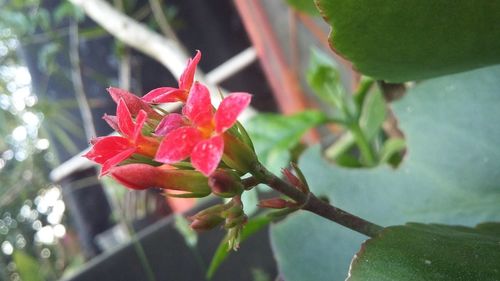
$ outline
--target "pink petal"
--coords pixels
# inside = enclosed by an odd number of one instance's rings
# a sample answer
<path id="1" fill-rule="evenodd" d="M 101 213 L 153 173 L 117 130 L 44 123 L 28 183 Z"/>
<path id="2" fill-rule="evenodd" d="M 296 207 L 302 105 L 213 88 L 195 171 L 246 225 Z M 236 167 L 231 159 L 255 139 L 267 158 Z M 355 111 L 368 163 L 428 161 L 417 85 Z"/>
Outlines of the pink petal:
<path id="1" fill-rule="evenodd" d="M 175 113 L 171 113 L 164 117 L 158 125 L 155 131 L 155 135 L 160 136 L 164 136 L 174 129 L 184 126 L 185 124 L 184 120 L 181 114 Z"/>
<path id="2" fill-rule="evenodd" d="M 232 127 L 241 113 L 250 103 L 251 99 L 251 95 L 247 93 L 233 93 L 228 96 L 222 100 L 215 114 L 215 127 L 217 133 L 221 133 Z"/>
<path id="3" fill-rule="evenodd" d="M 118 120 L 116 116 L 110 115 L 105 114 L 102 118 L 106 121 L 111 128 L 116 131 L 119 131 L 118 122 Z"/>
<path id="4" fill-rule="evenodd" d="M 185 101 L 187 93 L 184 90 L 170 87 L 162 87 L 160 88 L 154 89 L 142 97 L 142 100 L 149 103 L 164 103 L 180 101 Z"/>
<path id="5" fill-rule="evenodd" d="M 132 119 L 130 112 L 127 107 L 123 99 L 121 99 L 118 104 L 116 116 L 117 116 L 118 122 L 119 132 L 123 135 L 129 137 L 133 135 L 135 126 Z"/>
<path id="6" fill-rule="evenodd" d="M 191 162 L 196 169 L 208 177 L 217 167 L 222 157 L 224 146 L 223 138 L 220 135 L 215 137 L 201 141 L 195 146 L 191 155 Z"/>
<path id="7" fill-rule="evenodd" d="M 200 83 L 196 82 L 192 88 L 189 94 L 188 99 L 183 109 L 183 114 L 193 123 L 198 126 L 202 126 L 212 122 L 213 112 L 210 95 L 208 90 L 205 86 Z"/>
<path id="8" fill-rule="evenodd" d="M 186 68 L 182 74 L 179 79 L 179 89 L 183 89 L 184 90 L 189 91 L 193 83 L 195 72 L 198 64 L 201 58 L 201 52 L 199 51 L 198 50 L 194 58 L 188 60 L 188 63 Z"/>
<path id="9" fill-rule="evenodd" d="M 123 99 L 132 116 L 136 116 L 140 110 L 144 110 L 151 118 L 159 119 L 160 115 L 146 103 L 137 96 L 125 90 L 117 88 L 109 87 L 107 90 L 111 96 L 114 101 L 118 104 L 121 99 Z"/>
<path id="10" fill-rule="evenodd" d="M 195 145 L 201 140 L 201 136 L 200 132 L 196 129 L 192 127 L 181 127 L 172 131 L 166 135 L 160 144 L 155 159 L 156 161 L 168 164 L 172 164 L 180 161 L 188 157 L 191 153 Z"/>

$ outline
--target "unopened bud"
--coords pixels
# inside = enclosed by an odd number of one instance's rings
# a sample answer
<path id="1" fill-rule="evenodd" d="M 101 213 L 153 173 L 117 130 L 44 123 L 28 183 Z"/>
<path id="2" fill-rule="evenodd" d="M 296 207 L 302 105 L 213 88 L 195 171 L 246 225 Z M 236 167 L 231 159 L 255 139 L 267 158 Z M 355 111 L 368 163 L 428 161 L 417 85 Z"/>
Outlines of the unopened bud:
<path id="1" fill-rule="evenodd" d="M 299 173 L 300 178 L 293 174 L 290 169 L 285 169 L 287 168 L 282 169 L 282 173 L 289 183 L 298 189 L 305 193 L 309 193 L 309 189 L 306 182 L 304 182 L 302 175 L 300 171 L 296 165 L 292 165 L 298 174 Z"/>
<path id="2" fill-rule="evenodd" d="M 230 167 L 236 170 L 242 174 L 245 174 L 251 170 L 252 166 L 257 161 L 257 157 L 252 147 L 242 141 L 235 136 L 228 132 L 223 133 L 224 143 L 224 153 L 222 157 L 223 161 Z"/>
<path id="3" fill-rule="evenodd" d="M 292 202 L 285 200 L 281 198 L 272 198 L 270 199 L 265 199 L 260 201 L 258 205 L 259 207 L 263 208 L 282 209 L 290 207 L 292 207 L 296 204 Z"/>
<path id="4" fill-rule="evenodd" d="M 244 214 L 240 215 L 240 216 L 232 218 L 228 217 L 226 220 L 224 227 L 224 228 L 228 229 L 244 225 L 248 221 L 248 217 Z"/>
<path id="5" fill-rule="evenodd" d="M 195 217 L 190 225 L 193 230 L 200 231 L 209 230 L 214 228 L 221 224 L 224 220 L 224 218 L 220 217 L 221 216 L 210 214 L 212 215 L 208 215 L 199 217 Z"/>
<path id="6" fill-rule="evenodd" d="M 241 194 L 244 189 L 244 187 L 239 176 L 234 172 L 230 170 L 217 170 L 211 174 L 208 180 L 208 183 L 211 189 L 213 194 L 221 197 L 230 198 Z"/>

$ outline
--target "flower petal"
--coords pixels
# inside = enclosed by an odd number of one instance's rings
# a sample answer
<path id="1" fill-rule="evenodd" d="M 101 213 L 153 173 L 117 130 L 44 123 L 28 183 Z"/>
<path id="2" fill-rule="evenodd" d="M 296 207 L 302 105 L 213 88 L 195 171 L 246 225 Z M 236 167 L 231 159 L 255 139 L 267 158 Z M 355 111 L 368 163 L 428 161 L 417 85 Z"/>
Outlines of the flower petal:
<path id="1" fill-rule="evenodd" d="M 155 135 L 160 136 L 164 136 L 174 129 L 184 126 L 185 124 L 184 120 L 181 114 L 175 113 L 171 113 L 164 117 L 158 125 L 156 129 L 155 130 Z"/>
<path id="2" fill-rule="evenodd" d="M 133 131 L 133 135 L 131 137 L 134 142 L 136 142 L 141 134 L 142 134 L 142 129 L 147 118 L 147 114 L 145 111 L 141 110 L 137 115 Z"/>
<path id="3" fill-rule="evenodd" d="M 118 121 L 119 132 L 123 135 L 129 137 L 133 136 L 134 130 L 134 125 L 130 112 L 125 103 L 123 99 L 121 99 L 118 103 L 117 112 L 116 114 Z"/>
<path id="4" fill-rule="evenodd" d="M 247 93 L 243 93 L 233 93 L 223 99 L 218 108 L 215 114 L 215 128 L 217 133 L 221 133 L 232 127 L 241 113 L 250 103 L 251 99 L 251 95 Z"/>
<path id="5" fill-rule="evenodd" d="M 118 131 L 119 131 L 118 122 L 118 120 L 116 116 L 104 114 L 105 115 L 101 118 L 104 119 L 113 130 Z"/>
<path id="6" fill-rule="evenodd" d="M 178 162 L 188 157 L 191 153 L 195 145 L 201 140 L 201 136 L 199 131 L 192 127 L 181 127 L 172 131 L 165 136 L 160 145 L 156 154 L 155 160 L 162 163 L 171 164 Z"/>
<path id="7" fill-rule="evenodd" d="M 194 58 L 188 60 L 187 66 L 183 73 L 182 74 L 179 79 L 179 89 L 181 89 L 186 90 L 188 93 L 193 83 L 195 72 L 198 64 L 201 58 L 201 52 L 199 51 L 198 50 Z"/>
<path id="8" fill-rule="evenodd" d="M 194 124 L 198 126 L 203 126 L 210 123 L 212 121 L 213 113 L 213 108 L 212 108 L 210 95 L 208 90 L 205 86 L 200 83 L 196 82 L 192 88 L 190 92 L 186 103 L 183 109 L 183 114 Z"/>
<path id="9" fill-rule="evenodd" d="M 115 155 L 109 159 L 102 165 L 100 175 L 98 176 L 103 176 L 107 174 L 111 168 L 117 165 L 128 158 L 136 151 L 135 147 L 131 147 L 127 149 L 126 149 Z"/>
<path id="10" fill-rule="evenodd" d="M 117 88 L 109 87 L 107 90 L 117 105 L 121 99 L 123 99 L 132 116 L 136 116 L 140 110 L 144 110 L 151 118 L 157 119 L 161 118 L 160 114 L 159 114 L 146 103 L 137 96 L 125 90 Z"/>
<path id="11" fill-rule="evenodd" d="M 220 136 L 216 136 L 209 139 L 201 141 L 195 146 L 191 155 L 191 162 L 195 168 L 206 176 L 209 176 L 217 167 L 222 157 L 224 146 L 223 138 Z"/>
<path id="12" fill-rule="evenodd" d="M 91 150 L 84 155 L 83 156 L 99 164 L 104 164 L 108 160 L 117 154 L 118 154 L 127 149 L 131 148 L 130 141 L 124 137 L 118 136 L 108 136 L 106 137 L 101 137 L 96 139 L 93 146 Z"/>
<path id="13" fill-rule="evenodd" d="M 172 102 L 181 101 L 185 102 L 187 98 L 187 92 L 181 89 L 169 87 L 161 87 L 152 90 L 142 97 L 142 100 L 149 103 L 167 103 Z"/>

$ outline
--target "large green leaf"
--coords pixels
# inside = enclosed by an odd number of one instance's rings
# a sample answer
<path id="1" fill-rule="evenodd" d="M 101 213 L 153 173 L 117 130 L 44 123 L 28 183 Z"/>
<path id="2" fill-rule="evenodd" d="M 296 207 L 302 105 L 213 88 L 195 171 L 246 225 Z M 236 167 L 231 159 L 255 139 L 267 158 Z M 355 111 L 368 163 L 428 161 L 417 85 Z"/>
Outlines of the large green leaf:
<path id="1" fill-rule="evenodd" d="M 474 228 L 433 224 L 431 225 L 411 223 L 403 226 L 396 226 L 385 228 L 379 236 L 365 242 L 353 260 L 350 268 L 348 281 L 418 281 L 422 280 L 433 281 L 447 281 L 466 280 L 489 281 L 500 280 L 500 223 L 491 223 L 480 225 Z"/>
<path id="2" fill-rule="evenodd" d="M 245 126 L 254 144 L 259 160 L 267 166 L 272 172 L 278 172 L 289 164 L 290 158 L 289 151 L 299 144 L 301 137 L 310 129 L 326 122 L 327 118 L 322 112 L 316 111 L 305 111 L 290 116 L 286 116 L 268 113 L 264 114 L 260 114 L 251 119 Z"/>
<path id="3" fill-rule="evenodd" d="M 500 220 L 500 125 L 500 66 L 426 81 L 416 86 L 400 101 L 392 106 L 407 140 L 408 152 L 400 167 L 395 170 L 385 165 L 370 169 L 348 169 L 331 165 L 322 158 L 317 147 L 306 151 L 299 163 L 312 189 L 316 194 L 327 196 L 334 205 L 384 226 L 402 224 L 409 221 L 467 225 L 471 226 L 484 221 Z M 363 240 L 364 236 L 308 213 L 300 212 L 273 226 L 271 235 L 278 263 L 286 281 L 303 280 L 344 280 L 352 257 Z"/>
<path id="4" fill-rule="evenodd" d="M 464 71 L 484 66 L 500 63 L 500 0 L 456 0 L 452 1 L 426 0 L 316 0 L 325 19 L 332 27 L 330 41 L 335 50 L 352 62 L 358 70 L 367 75 L 380 79 L 397 82 L 422 79 Z"/>

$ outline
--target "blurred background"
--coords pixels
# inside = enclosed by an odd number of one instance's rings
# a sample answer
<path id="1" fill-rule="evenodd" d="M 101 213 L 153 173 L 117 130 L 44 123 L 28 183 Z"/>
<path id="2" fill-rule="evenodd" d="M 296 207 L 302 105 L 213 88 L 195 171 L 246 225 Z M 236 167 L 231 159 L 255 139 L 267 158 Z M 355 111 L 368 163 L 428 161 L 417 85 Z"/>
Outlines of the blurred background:
<path id="1" fill-rule="evenodd" d="M 138 192 L 129 190 L 106 178 L 98 179 L 96 167 L 82 156 L 91 137 L 107 135 L 112 131 L 100 117 L 106 112 L 114 115 L 115 105 L 105 90 L 110 86 L 127 89 L 140 96 L 157 87 L 174 85 L 187 60 L 199 49 L 203 55 L 196 78 L 224 92 L 243 91 L 253 93 L 252 112 L 278 112 L 292 114 L 317 105 L 304 78 L 312 46 L 327 51 L 328 29 L 309 1 L 151 0 L 0 0 L 0 280 L 203 280 L 208 265 L 224 233 L 220 230 L 198 235 L 190 230 L 185 217 L 176 213 L 189 213 L 209 202 L 195 202 L 188 200 L 168 200 L 156 190 Z M 216 280 L 274 280 L 277 274 L 266 231 L 262 231 L 243 245 L 237 255 L 231 255 L 215 276 Z M 338 57 L 344 83 L 349 89 L 357 78 Z M 313 133 L 306 138 L 310 143 L 318 140 Z"/>

